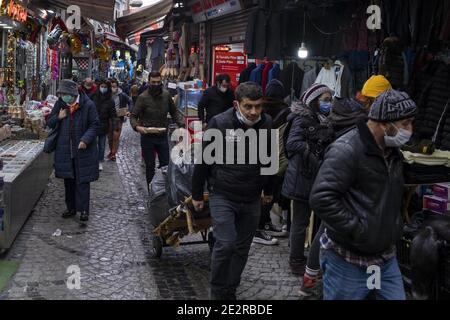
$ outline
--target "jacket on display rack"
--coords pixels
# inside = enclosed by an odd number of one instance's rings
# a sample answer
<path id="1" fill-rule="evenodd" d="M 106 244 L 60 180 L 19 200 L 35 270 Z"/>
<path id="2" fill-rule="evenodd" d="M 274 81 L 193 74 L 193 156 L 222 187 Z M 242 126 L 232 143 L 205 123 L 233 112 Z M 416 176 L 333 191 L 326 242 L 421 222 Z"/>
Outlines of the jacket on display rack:
<path id="1" fill-rule="evenodd" d="M 295 98 L 300 98 L 301 94 L 304 74 L 304 71 L 300 68 L 296 62 L 293 62 L 288 65 L 280 72 L 280 76 L 279 80 L 283 83 L 285 90 L 285 95 L 286 97 L 291 95 L 291 89 L 293 89 L 295 93 Z"/>

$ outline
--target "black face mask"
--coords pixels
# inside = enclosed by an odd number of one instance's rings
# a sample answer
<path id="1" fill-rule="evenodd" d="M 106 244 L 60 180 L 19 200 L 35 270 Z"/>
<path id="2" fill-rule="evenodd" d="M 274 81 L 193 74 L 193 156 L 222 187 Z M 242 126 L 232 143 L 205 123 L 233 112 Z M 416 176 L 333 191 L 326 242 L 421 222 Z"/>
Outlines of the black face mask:
<path id="1" fill-rule="evenodd" d="M 162 85 L 149 85 L 149 91 L 152 96 L 156 96 L 162 93 Z"/>

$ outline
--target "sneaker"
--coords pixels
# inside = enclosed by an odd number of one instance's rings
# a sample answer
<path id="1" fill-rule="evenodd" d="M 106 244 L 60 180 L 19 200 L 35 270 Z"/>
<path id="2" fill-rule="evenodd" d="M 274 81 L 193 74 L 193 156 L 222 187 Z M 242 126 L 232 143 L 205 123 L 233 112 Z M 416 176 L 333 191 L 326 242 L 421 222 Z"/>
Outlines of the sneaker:
<path id="1" fill-rule="evenodd" d="M 283 231 L 282 229 L 278 228 L 271 223 L 265 225 L 264 230 L 268 235 L 275 237 L 287 237 L 288 234 L 287 231 Z"/>
<path id="2" fill-rule="evenodd" d="M 103 167 L 101 163 L 99 163 L 99 171 L 103 171 Z"/>
<path id="3" fill-rule="evenodd" d="M 82 212 L 80 216 L 80 222 L 88 222 L 89 220 L 89 213 L 87 212 Z"/>
<path id="4" fill-rule="evenodd" d="M 317 285 L 319 281 L 319 279 L 315 277 L 310 277 L 309 275 L 305 274 L 304 274 L 303 281 L 302 285 L 299 291 L 299 294 L 303 297 L 308 297 L 312 296 L 316 294 Z"/>
<path id="5" fill-rule="evenodd" d="M 62 214 L 62 217 L 65 219 L 73 217 L 76 215 L 76 211 L 74 210 L 68 210 Z"/>
<path id="6" fill-rule="evenodd" d="M 278 244 L 278 240 L 269 235 L 264 231 L 262 230 L 258 230 L 255 235 L 254 240 L 253 238 L 253 243 L 256 243 L 264 245 L 276 245 Z"/>
<path id="7" fill-rule="evenodd" d="M 295 275 L 304 276 L 306 268 L 306 262 L 307 262 L 306 258 L 303 260 L 289 261 L 290 269 L 291 267 L 291 272 Z"/>

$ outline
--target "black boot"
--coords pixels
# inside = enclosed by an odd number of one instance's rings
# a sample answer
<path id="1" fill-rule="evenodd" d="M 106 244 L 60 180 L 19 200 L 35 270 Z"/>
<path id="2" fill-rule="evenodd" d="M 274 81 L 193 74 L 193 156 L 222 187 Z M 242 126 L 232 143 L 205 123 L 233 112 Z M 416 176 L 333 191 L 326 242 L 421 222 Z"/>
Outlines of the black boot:
<path id="1" fill-rule="evenodd" d="M 69 210 L 65 211 L 62 215 L 62 217 L 66 219 L 69 218 L 74 217 L 76 215 L 76 211 L 74 210 Z"/>
<path id="2" fill-rule="evenodd" d="M 83 212 L 81 212 L 80 219 L 81 222 L 85 222 L 89 221 L 89 213 L 85 211 Z"/>

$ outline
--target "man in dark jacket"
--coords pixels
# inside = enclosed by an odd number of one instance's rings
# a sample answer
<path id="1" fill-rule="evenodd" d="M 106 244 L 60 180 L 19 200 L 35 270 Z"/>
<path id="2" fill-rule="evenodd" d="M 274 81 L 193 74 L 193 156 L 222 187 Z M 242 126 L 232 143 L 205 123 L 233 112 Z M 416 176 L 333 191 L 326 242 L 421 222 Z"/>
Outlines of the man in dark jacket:
<path id="1" fill-rule="evenodd" d="M 99 121 L 95 105 L 85 94 L 78 95 L 78 88 L 76 83 L 70 80 L 62 80 L 58 92 L 60 98 L 55 105 L 49 118 L 48 123 L 49 127 L 56 128 L 59 124 L 59 133 L 54 157 L 55 177 L 64 179 L 67 210 L 62 216 L 66 218 L 75 216 L 77 212 L 81 212 L 80 221 L 87 222 L 89 218 L 90 192 L 90 182 L 98 180 L 99 176 L 98 153 L 96 141 Z"/>
<path id="2" fill-rule="evenodd" d="M 141 134 L 141 145 L 146 166 L 146 173 L 147 185 L 149 185 L 153 178 L 155 173 L 155 150 L 158 154 L 159 164 L 161 168 L 169 164 L 169 147 L 167 134 L 168 122 L 167 116 L 169 112 L 172 118 L 180 126 L 184 126 L 183 121 L 170 95 L 170 93 L 163 89 L 161 75 L 157 72 L 152 72 L 149 77 L 149 88 L 139 96 L 133 109 L 130 118 L 131 125 L 135 131 Z"/>
<path id="3" fill-rule="evenodd" d="M 79 93 L 85 93 L 88 97 L 92 99 L 93 95 L 97 92 L 97 86 L 91 78 L 86 78 L 82 86 L 79 87 Z"/>
<path id="4" fill-rule="evenodd" d="M 205 91 L 198 105 L 198 115 L 201 121 L 206 124 L 215 116 L 227 110 L 228 109 L 233 108 L 234 94 L 231 88 L 230 89 L 231 81 L 230 76 L 226 74 L 221 74 L 216 77 L 215 81 L 216 85 L 206 90 Z M 204 115 L 206 110 L 206 116 Z"/>
<path id="5" fill-rule="evenodd" d="M 212 132 L 218 133 L 223 143 L 222 147 L 227 145 L 226 151 L 215 150 L 222 155 L 211 164 L 196 164 L 194 171 L 192 187 L 194 207 L 198 210 L 203 210 L 204 185 L 207 180 L 210 193 L 209 200 L 209 205 L 213 221 L 214 235 L 216 240 L 212 254 L 211 271 L 211 299 L 226 300 L 236 300 L 236 290 L 240 283 L 241 276 L 246 264 L 249 250 L 259 222 L 261 206 L 261 194 L 264 188 L 264 204 L 272 201 L 272 186 L 270 177 L 262 175 L 262 165 L 260 159 L 252 163 L 248 158 L 253 154 L 259 154 L 259 145 L 263 144 L 261 134 L 264 129 L 269 130 L 273 127 L 271 117 L 262 113 L 262 90 L 260 86 L 254 83 L 242 83 L 236 90 L 236 103 L 234 108 L 218 115 L 210 121 L 205 136 Z M 243 134 L 254 134 L 257 141 L 252 142 L 244 137 Z M 227 154 L 230 146 L 235 148 L 238 143 L 238 152 Z M 207 149 L 208 144 L 205 139 L 203 151 Z M 239 148 L 239 142 L 243 142 L 245 149 Z M 239 151 L 245 150 L 245 155 Z M 239 163 L 244 157 L 245 161 Z"/>
<path id="6" fill-rule="evenodd" d="M 412 124 L 418 108 L 406 93 L 393 90 L 388 90 L 377 98 L 371 108 L 368 123 L 360 123 L 357 128 L 341 137 L 329 148 L 312 189 L 310 201 L 312 209 L 325 222 L 325 231 L 321 239 L 322 250 L 321 255 L 321 264 L 324 271 L 324 300 L 340 300 L 365 299 L 374 288 L 377 297 L 385 299 L 405 299 L 405 295 L 402 277 L 397 263 L 395 245 L 400 238 L 403 225 L 401 211 L 404 188 L 402 157 L 399 148 L 408 142 L 412 134 Z"/>

